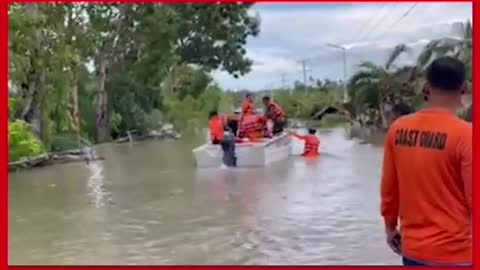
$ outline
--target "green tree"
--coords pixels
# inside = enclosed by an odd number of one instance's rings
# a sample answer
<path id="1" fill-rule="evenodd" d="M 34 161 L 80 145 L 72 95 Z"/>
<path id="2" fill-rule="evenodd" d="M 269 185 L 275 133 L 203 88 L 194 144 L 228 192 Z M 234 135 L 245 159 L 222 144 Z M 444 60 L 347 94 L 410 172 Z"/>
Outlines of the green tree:
<path id="1" fill-rule="evenodd" d="M 176 14 L 178 23 L 177 52 L 181 60 L 180 64 L 195 64 L 210 70 L 221 68 L 236 77 L 243 75 L 249 72 L 252 64 L 252 61 L 246 57 L 246 51 L 245 46 L 249 37 L 253 37 L 258 35 L 260 22 L 258 15 L 252 16 L 249 13 L 253 4 L 237 3 L 231 4 L 193 4 L 171 5 Z"/>

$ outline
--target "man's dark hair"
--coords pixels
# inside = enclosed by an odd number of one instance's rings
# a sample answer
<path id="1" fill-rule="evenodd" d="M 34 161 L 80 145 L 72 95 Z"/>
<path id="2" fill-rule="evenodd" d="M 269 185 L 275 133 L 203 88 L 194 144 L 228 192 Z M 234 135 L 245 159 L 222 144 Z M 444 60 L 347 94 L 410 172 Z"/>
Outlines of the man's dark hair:
<path id="1" fill-rule="evenodd" d="M 253 93 L 249 92 L 246 93 L 246 98 L 253 97 Z"/>
<path id="2" fill-rule="evenodd" d="M 466 74 L 465 65 L 459 60 L 455 58 L 448 56 L 443 56 L 445 57 L 440 57 L 433 61 L 427 69 L 427 79 L 431 86 L 437 89 L 451 92 L 460 90 L 464 84 L 466 79 Z"/>
<path id="3" fill-rule="evenodd" d="M 270 96 L 265 96 L 261 99 L 264 101 L 270 101 L 271 100 Z"/>
<path id="4" fill-rule="evenodd" d="M 312 135 L 316 133 L 316 129 L 313 128 L 309 128 L 308 131 L 308 133 Z"/>
<path id="5" fill-rule="evenodd" d="M 218 112 L 215 110 L 214 110 L 210 112 L 209 115 L 209 119 L 211 119 L 213 117 L 218 115 Z"/>

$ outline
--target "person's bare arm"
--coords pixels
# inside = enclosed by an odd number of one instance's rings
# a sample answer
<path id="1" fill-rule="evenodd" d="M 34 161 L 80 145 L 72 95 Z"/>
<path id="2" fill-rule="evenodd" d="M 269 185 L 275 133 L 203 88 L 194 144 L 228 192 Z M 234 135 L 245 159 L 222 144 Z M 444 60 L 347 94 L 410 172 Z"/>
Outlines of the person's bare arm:
<path id="1" fill-rule="evenodd" d="M 289 131 L 289 134 L 301 140 L 305 140 L 305 136 L 300 135 L 292 131 Z"/>

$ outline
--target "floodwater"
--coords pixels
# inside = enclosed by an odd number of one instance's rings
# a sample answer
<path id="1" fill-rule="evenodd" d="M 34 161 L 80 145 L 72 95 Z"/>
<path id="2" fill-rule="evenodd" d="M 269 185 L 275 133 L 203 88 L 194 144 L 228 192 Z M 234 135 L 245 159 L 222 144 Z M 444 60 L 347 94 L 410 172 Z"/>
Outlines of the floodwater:
<path id="1" fill-rule="evenodd" d="M 320 131 L 322 157 L 311 161 L 295 156 L 266 168 L 248 169 L 196 169 L 191 151 L 202 139 L 99 146 L 97 152 L 107 160 L 89 164 L 79 163 L 54 166 L 9 174 L 9 264 L 14 265 L 55 265 L 71 264 L 115 265 L 132 264 L 153 265 L 172 264 L 197 265 L 213 264 L 230 265 L 234 264 L 355 265 L 388 265 L 400 263 L 400 258 L 393 254 L 385 244 L 383 227 L 379 212 L 379 184 L 382 152 L 381 148 L 347 139 L 342 129 Z M 300 142 L 294 142 L 293 152 L 299 154 L 303 147 Z"/>

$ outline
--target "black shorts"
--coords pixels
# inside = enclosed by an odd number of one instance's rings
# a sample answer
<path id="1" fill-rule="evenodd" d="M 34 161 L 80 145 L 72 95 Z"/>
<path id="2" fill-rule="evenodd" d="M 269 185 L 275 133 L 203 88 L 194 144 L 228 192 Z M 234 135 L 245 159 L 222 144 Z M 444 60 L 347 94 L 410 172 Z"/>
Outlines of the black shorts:
<path id="1" fill-rule="evenodd" d="M 277 135 L 283 132 L 285 128 L 286 124 L 286 121 L 284 120 L 278 120 L 280 121 L 275 121 L 273 127 L 273 135 Z"/>

